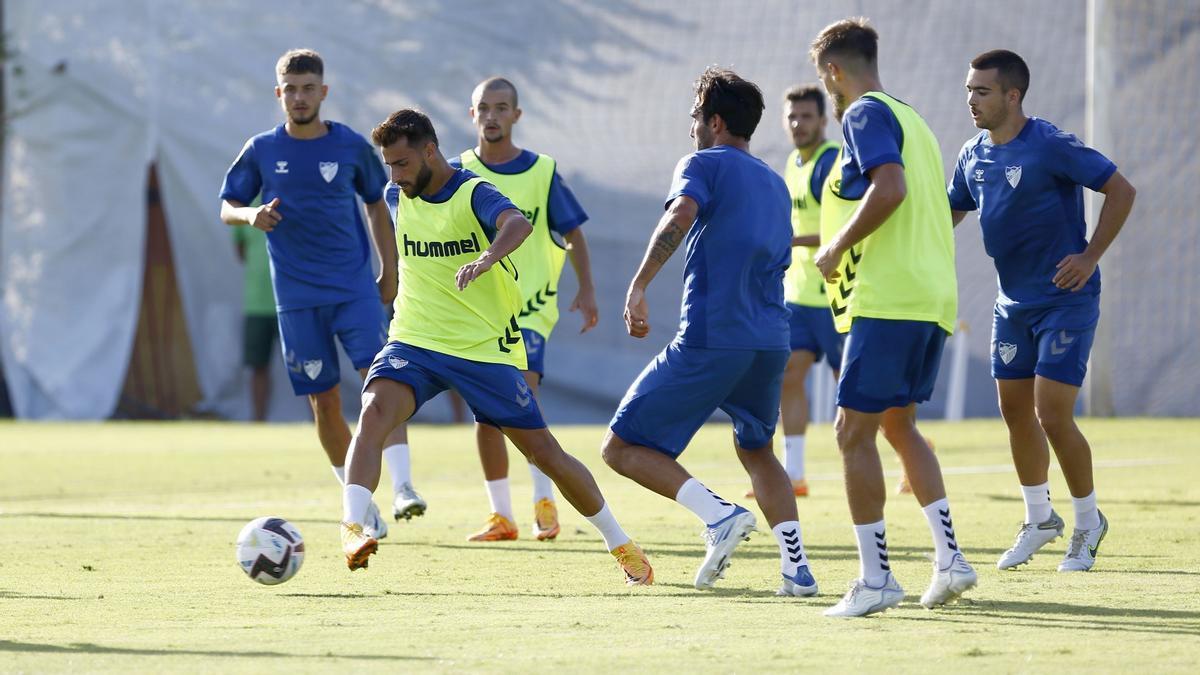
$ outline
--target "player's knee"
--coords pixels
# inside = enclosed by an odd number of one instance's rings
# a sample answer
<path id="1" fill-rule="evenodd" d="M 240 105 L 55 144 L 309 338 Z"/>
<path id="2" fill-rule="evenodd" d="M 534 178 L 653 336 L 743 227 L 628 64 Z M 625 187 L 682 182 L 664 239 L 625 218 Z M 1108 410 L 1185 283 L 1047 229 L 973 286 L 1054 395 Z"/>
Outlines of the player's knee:
<path id="1" fill-rule="evenodd" d="M 611 468 L 619 474 L 626 475 L 624 470 L 626 454 L 623 450 L 625 444 L 609 429 L 602 444 L 601 452 L 604 462 Z"/>
<path id="2" fill-rule="evenodd" d="M 1069 410 L 1061 410 L 1057 406 L 1043 405 L 1038 405 L 1035 410 L 1039 424 L 1047 435 L 1052 438 L 1069 433 L 1074 429 L 1073 413 Z"/>
<path id="3" fill-rule="evenodd" d="M 395 410 L 390 409 L 380 397 L 372 393 L 363 393 L 359 427 L 360 433 L 371 433 L 382 430 L 382 433 L 390 432 L 394 426 Z"/>

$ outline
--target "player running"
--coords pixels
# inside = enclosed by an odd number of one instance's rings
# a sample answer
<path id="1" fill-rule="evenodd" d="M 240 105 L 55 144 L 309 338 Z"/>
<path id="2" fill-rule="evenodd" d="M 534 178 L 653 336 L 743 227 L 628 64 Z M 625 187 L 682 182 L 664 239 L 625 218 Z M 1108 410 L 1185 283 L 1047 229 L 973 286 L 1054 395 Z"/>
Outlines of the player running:
<path id="1" fill-rule="evenodd" d="M 840 602 L 825 612 L 826 616 L 851 617 L 875 613 L 897 605 L 905 595 L 890 570 L 883 511 L 886 495 L 876 436 L 879 430 L 897 451 L 934 537 L 935 557 L 932 581 L 920 600 L 928 608 L 950 602 L 976 584 L 976 574 L 959 549 L 937 459 L 916 427 L 916 406 L 932 395 L 944 343 L 955 324 L 957 300 L 953 238 L 937 140 L 917 111 L 882 91 L 877 65 L 877 32 L 862 19 L 847 19 L 827 26 L 814 40 L 810 54 L 842 124 L 844 141 L 837 173 L 826 183 L 821 204 L 821 248 L 813 261 L 825 279 L 837 330 L 848 334 L 838 389 L 837 443 L 842 454 L 847 493 L 860 556 L 860 575 Z"/>
<path id="2" fill-rule="evenodd" d="M 790 354 L 784 374 L 781 403 L 781 419 L 784 432 L 784 466 L 791 480 L 795 497 L 808 496 L 808 486 L 805 476 L 805 442 L 809 411 L 806 377 L 812 365 L 824 358 L 836 378 L 840 367 L 843 339 L 834 327 L 823 279 L 811 261 L 820 241 L 820 191 L 833 166 L 840 146 L 825 139 L 825 93 L 815 85 L 796 85 L 784 93 L 783 125 L 795 147 L 787 158 L 783 175 L 791 197 L 792 261 L 784 280 L 785 300 L 790 311 Z M 745 494 L 753 498 L 753 490 Z"/>
<path id="3" fill-rule="evenodd" d="M 561 448 L 544 423 L 534 393 L 520 372 L 528 367 L 516 317 L 523 303 L 510 255 L 532 231 L 532 226 L 516 206 L 488 182 L 468 171 L 451 167 L 441 154 L 431 121 L 419 111 L 404 109 L 392 114 L 372 132 L 372 141 L 380 147 L 393 181 L 404 196 L 396 195 L 395 216 L 400 288 L 386 346 L 373 363 L 364 386 L 362 411 L 351 449 L 343 505 L 342 542 L 349 569 L 365 567 L 378 542 L 362 529 L 379 478 L 381 449 L 389 429 L 409 418 L 421 405 L 441 391 L 452 388 L 459 392 L 474 412 L 476 421 L 497 427 L 560 488 L 565 498 L 598 529 L 631 585 L 652 584 L 653 571 L 641 549 L 621 530 L 588 469 Z"/>
<path id="4" fill-rule="evenodd" d="M 1136 191 L 1106 157 L 1045 120 L 1025 116 L 1022 105 L 1031 77 L 1025 61 L 1009 50 L 994 50 L 979 55 L 971 62 L 966 83 L 970 113 L 980 133 L 963 145 L 948 192 L 954 224 L 978 208 L 985 249 L 995 262 L 999 286 L 992 331 L 992 374 L 996 381 L 1000 410 L 1008 427 L 1011 450 L 1025 504 L 1025 518 L 1014 543 L 997 561 L 998 569 L 1011 569 L 1029 561 L 1035 552 L 1064 533 L 1064 521 L 1050 506 L 1048 441 L 1054 449 L 1072 496 L 1075 518 L 1074 531 L 1059 572 L 1091 570 L 1109 523 L 1096 504 L 1090 445 L 1075 424 L 1073 414 L 1099 318 L 1100 258 L 1120 231 L 1132 207 Z M 1091 242 L 1086 239 L 1081 185 L 1107 195 Z"/>
<path id="5" fill-rule="evenodd" d="M 755 529 L 756 517 L 743 507 L 724 500 L 699 482 L 677 460 L 693 436 L 718 407 L 733 418 L 736 450 L 779 545 L 783 580 L 777 595 L 812 596 L 818 592 L 802 544 L 795 500 L 789 478 L 772 451 L 772 439 L 778 417 L 781 385 L 789 353 L 788 312 L 784 302 L 783 277 L 791 257 L 790 201 L 785 181 L 749 151 L 749 140 L 765 109 L 759 88 L 726 69 L 708 68 L 696 82 L 691 131 L 697 151 L 679 160 L 661 219 L 627 294 L 624 316 L 629 335 L 642 339 L 651 332 L 645 290 L 679 245 L 685 242 L 684 286 L 680 332 L 631 385 L 612 420 L 603 448 L 604 460 L 619 473 L 692 511 L 704 524 L 705 557 L 694 579 L 696 589 L 710 588 L 721 578 L 737 545 Z"/>
<path id="6" fill-rule="evenodd" d="M 470 112 L 478 133 L 476 146 L 449 160 L 450 166 L 464 168 L 492 183 L 521 210 L 534 229 L 532 235 L 510 255 L 519 272 L 517 281 L 523 302 L 518 317 L 528 364 L 522 375 L 536 398 L 543 375 L 546 345 L 559 316 L 557 301 L 559 277 L 566 257 L 570 259 L 580 287 L 569 309 L 581 312 L 583 319 L 582 334 L 597 325 L 598 315 L 587 245 L 581 226 L 588 217 L 557 171 L 555 159 L 516 146 L 511 131 L 522 115 L 517 90 L 509 80 L 495 76 L 480 83 L 473 92 Z M 508 455 L 502 431 L 490 424 L 476 423 L 476 437 L 492 513 L 483 529 L 467 538 L 471 541 L 517 540 L 518 536 L 508 479 Z M 553 540 L 560 532 L 552 481 L 531 462 L 534 510 L 533 536 L 539 540 Z"/>
<path id="7" fill-rule="evenodd" d="M 286 52 L 277 63 L 275 93 L 286 117 L 285 123 L 250 138 L 226 175 L 221 191 L 221 220 L 232 226 L 250 225 L 267 233 L 281 344 L 294 393 L 309 398 L 321 444 L 340 483 L 345 483 L 345 459 L 351 436 L 342 408 L 338 387 L 340 377 L 335 336 L 362 376 L 383 344 L 386 325 L 383 306 L 396 296 L 396 254 L 391 221 L 382 194 L 387 177 L 368 142 L 346 125 L 320 119 L 320 107 L 328 93 L 321 56 L 312 50 L 299 49 Z M 426 504 L 412 489 L 406 428 L 402 424 L 388 435 L 386 456 L 395 482 L 403 487 L 404 499 L 396 499 L 395 518 L 423 514 Z M 363 199 L 372 238 L 382 263 L 378 279 L 371 278 L 371 250 L 355 195 Z M 372 504 L 366 524 L 376 538 L 387 536 L 387 525 Z M 247 207 L 261 191 L 262 206 Z"/>

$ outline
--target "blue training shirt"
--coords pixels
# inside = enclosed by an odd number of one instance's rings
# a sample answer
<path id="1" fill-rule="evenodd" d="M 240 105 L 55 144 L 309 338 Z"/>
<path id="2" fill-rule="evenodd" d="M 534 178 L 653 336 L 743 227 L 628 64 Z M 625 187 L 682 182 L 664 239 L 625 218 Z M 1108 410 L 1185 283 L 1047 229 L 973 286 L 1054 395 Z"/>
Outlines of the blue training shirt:
<path id="1" fill-rule="evenodd" d="M 682 194 L 692 198 L 699 208 L 696 220 L 687 234 L 681 319 L 677 341 L 690 347 L 731 349 L 786 350 L 790 348 L 789 312 L 784 303 L 783 275 L 791 260 L 791 199 L 784 180 L 761 160 L 735 147 L 720 145 L 685 156 L 678 164 L 666 202 L 668 206 Z"/>
<path id="2" fill-rule="evenodd" d="M 251 138 L 227 172 L 219 197 L 248 205 L 261 190 L 263 204 L 279 197 L 280 221 L 267 237 L 277 309 L 283 311 L 327 305 L 378 295 L 371 266 L 371 248 L 356 195 L 368 204 L 380 201 L 387 176 L 371 144 L 344 124 L 326 121 L 328 133 L 316 139 L 294 139 L 287 134 L 284 124 Z"/>
<path id="3" fill-rule="evenodd" d="M 821 194 L 823 190 L 823 186 L 831 171 L 838 153 L 837 148 L 830 148 L 823 153 L 816 159 L 810 179 L 810 183 L 809 188 L 817 204 L 821 204 Z M 803 162 L 798 154 L 795 161 L 797 166 L 801 166 Z"/>
<path id="4" fill-rule="evenodd" d="M 1015 139 L 999 146 L 992 143 L 986 129 L 967 142 L 961 150 L 948 191 L 951 208 L 960 211 L 979 211 L 985 250 L 994 260 L 998 275 L 1000 304 L 1034 305 L 1090 300 L 1100 292 L 1100 268 L 1078 293 L 1056 287 L 1052 282 L 1059 262 L 1068 255 L 1080 253 L 1087 247 L 1082 186 L 1098 191 L 1117 169 L 1108 158 L 1045 120 L 1030 117 Z"/>
<path id="5" fill-rule="evenodd" d="M 548 199 L 548 228 L 560 235 L 565 235 L 588 220 L 588 216 L 575 196 L 558 173 L 556 168 L 552 177 Z M 482 162 L 489 170 L 499 174 L 511 175 L 523 173 L 531 168 L 538 158 L 538 154 L 523 148 L 519 155 L 511 161 L 493 165 Z M 461 157 L 457 155 L 448 159 L 449 164 L 457 169 L 461 168 Z"/>
<path id="6" fill-rule="evenodd" d="M 477 185 L 471 196 L 472 209 L 489 242 L 494 240 L 497 229 L 497 219 L 503 211 L 518 208 L 492 184 L 485 181 Z M 418 198 L 430 203 L 443 203 L 449 200 L 463 183 L 472 178 L 479 177 L 475 173 L 457 167 L 449 180 L 432 196 L 419 195 Z M 394 223 L 396 211 L 402 192 L 398 185 L 388 182 L 385 198 Z"/>
<path id="7" fill-rule="evenodd" d="M 843 116 L 842 124 L 844 141 L 842 157 L 840 194 L 843 198 L 853 200 L 861 199 L 870 186 L 869 172 L 876 167 L 891 163 L 903 165 L 901 154 L 903 143 L 903 132 L 898 120 L 888 105 L 874 98 L 864 96 L 852 103 Z"/>

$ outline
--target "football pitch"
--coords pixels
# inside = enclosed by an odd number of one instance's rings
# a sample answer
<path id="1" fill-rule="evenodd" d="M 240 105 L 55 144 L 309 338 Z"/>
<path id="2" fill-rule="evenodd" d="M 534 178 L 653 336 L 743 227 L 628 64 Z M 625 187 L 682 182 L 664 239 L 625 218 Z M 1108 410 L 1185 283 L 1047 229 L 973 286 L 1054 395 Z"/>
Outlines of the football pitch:
<path id="1" fill-rule="evenodd" d="M 1060 574 L 1054 570 L 1067 544 L 1058 539 L 1017 572 L 998 572 L 994 559 L 1011 544 L 1023 511 L 1002 421 L 922 424 L 938 446 L 960 544 L 980 574 L 980 585 L 957 606 L 929 612 L 916 604 L 930 577 L 930 534 L 914 499 L 893 494 L 898 463 L 885 444 L 884 465 L 889 472 L 888 531 L 894 571 L 907 596 L 901 607 L 867 619 L 838 620 L 822 617 L 857 573 L 857 556 L 831 431 L 826 424 L 809 431 L 808 470 L 812 496 L 799 501 L 804 540 L 822 593 L 815 599 L 775 598 L 779 577 L 777 546 L 760 514 L 760 531 L 738 549 L 726 577 L 713 591 L 695 591 L 690 583 L 703 554 L 699 523 L 686 510 L 612 473 L 599 458 L 600 426 L 556 428 L 565 447 L 591 467 L 623 527 L 645 548 L 655 568 L 655 586 L 629 589 L 594 529 L 560 499 L 563 532 L 555 543 L 532 540 L 529 476 L 515 450 L 510 454 L 520 541 L 470 545 L 464 538 L 483 524 L 489 510 L 470 427 L 416 426 L 411 431 L 415 485 L 430 504 L 425 517 L 394 525 L 367 570 L 348 572 L 339 549 L 340 494 L 309 425 L 247 425 L 215 423 L 0 424 L 0 672 L 118 672 L 699 671 L 928 672 L 936 667 L 985 672 L 1195 672 L 1200 646 L 1200 420 L 1082 420 L 1081 426 L 1093 445 L 1098 501 L 1112 524 L 1092 573 Z M 247 579 L 234 560 L 234 540 L 243 523 L 263 514 L 288 518 L 305 536 L 306 560 L 295 578 L 279 587 L 260 586 Z M 711 423 L 683 456 L 684 465 L 719 494 L 756 509 L 743 495 L 747 481 L 729 447 L 729 426 Z M 1070 529 L 1073 518 L 1065 485 L 1055 465 L 1051 472 L 1052 497 Z M 375 499 L 390 515 L 390 486 L 385 475 Z"/>

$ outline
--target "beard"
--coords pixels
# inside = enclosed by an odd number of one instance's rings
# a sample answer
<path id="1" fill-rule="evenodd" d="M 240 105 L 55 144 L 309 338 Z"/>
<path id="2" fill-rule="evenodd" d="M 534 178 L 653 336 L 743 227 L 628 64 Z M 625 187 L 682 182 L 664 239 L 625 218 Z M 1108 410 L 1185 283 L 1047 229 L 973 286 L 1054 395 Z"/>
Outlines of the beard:
<path id="1" fill-rule="evenodd" d="M 319 106 L 317 106 L 312 108 L 310 114 L 306 117 L 302 117 L 295 113 L 291 112 L 288 113 L 288 117 L 290 122 L 296 125 L 305 125 L 311 123 L 319 117 Z"/>
<path id="2" fill-rule="evenodd" d="M 503 130 L 485 130 L 482 137 L 489 143 L 496 143 L 502 140 L 506 137 Z"/>
<path id="3" fill-rule="evenodd" d="M 426 163 L 423 162 L 420 170 L 419 170 L 414 182 L 411 186 L 411 189 L 407 188 L 402 188 L 407 198 L 414 199 L 425 191 L 432 179 L 432 172 Z"/>
<path id="4" fill-rule="evenodd" d="M 706 126 L 698 128 L 694 139 L 696 150 L 703 150 L 713 147 L 714 143 L 714 137 Z"/>

